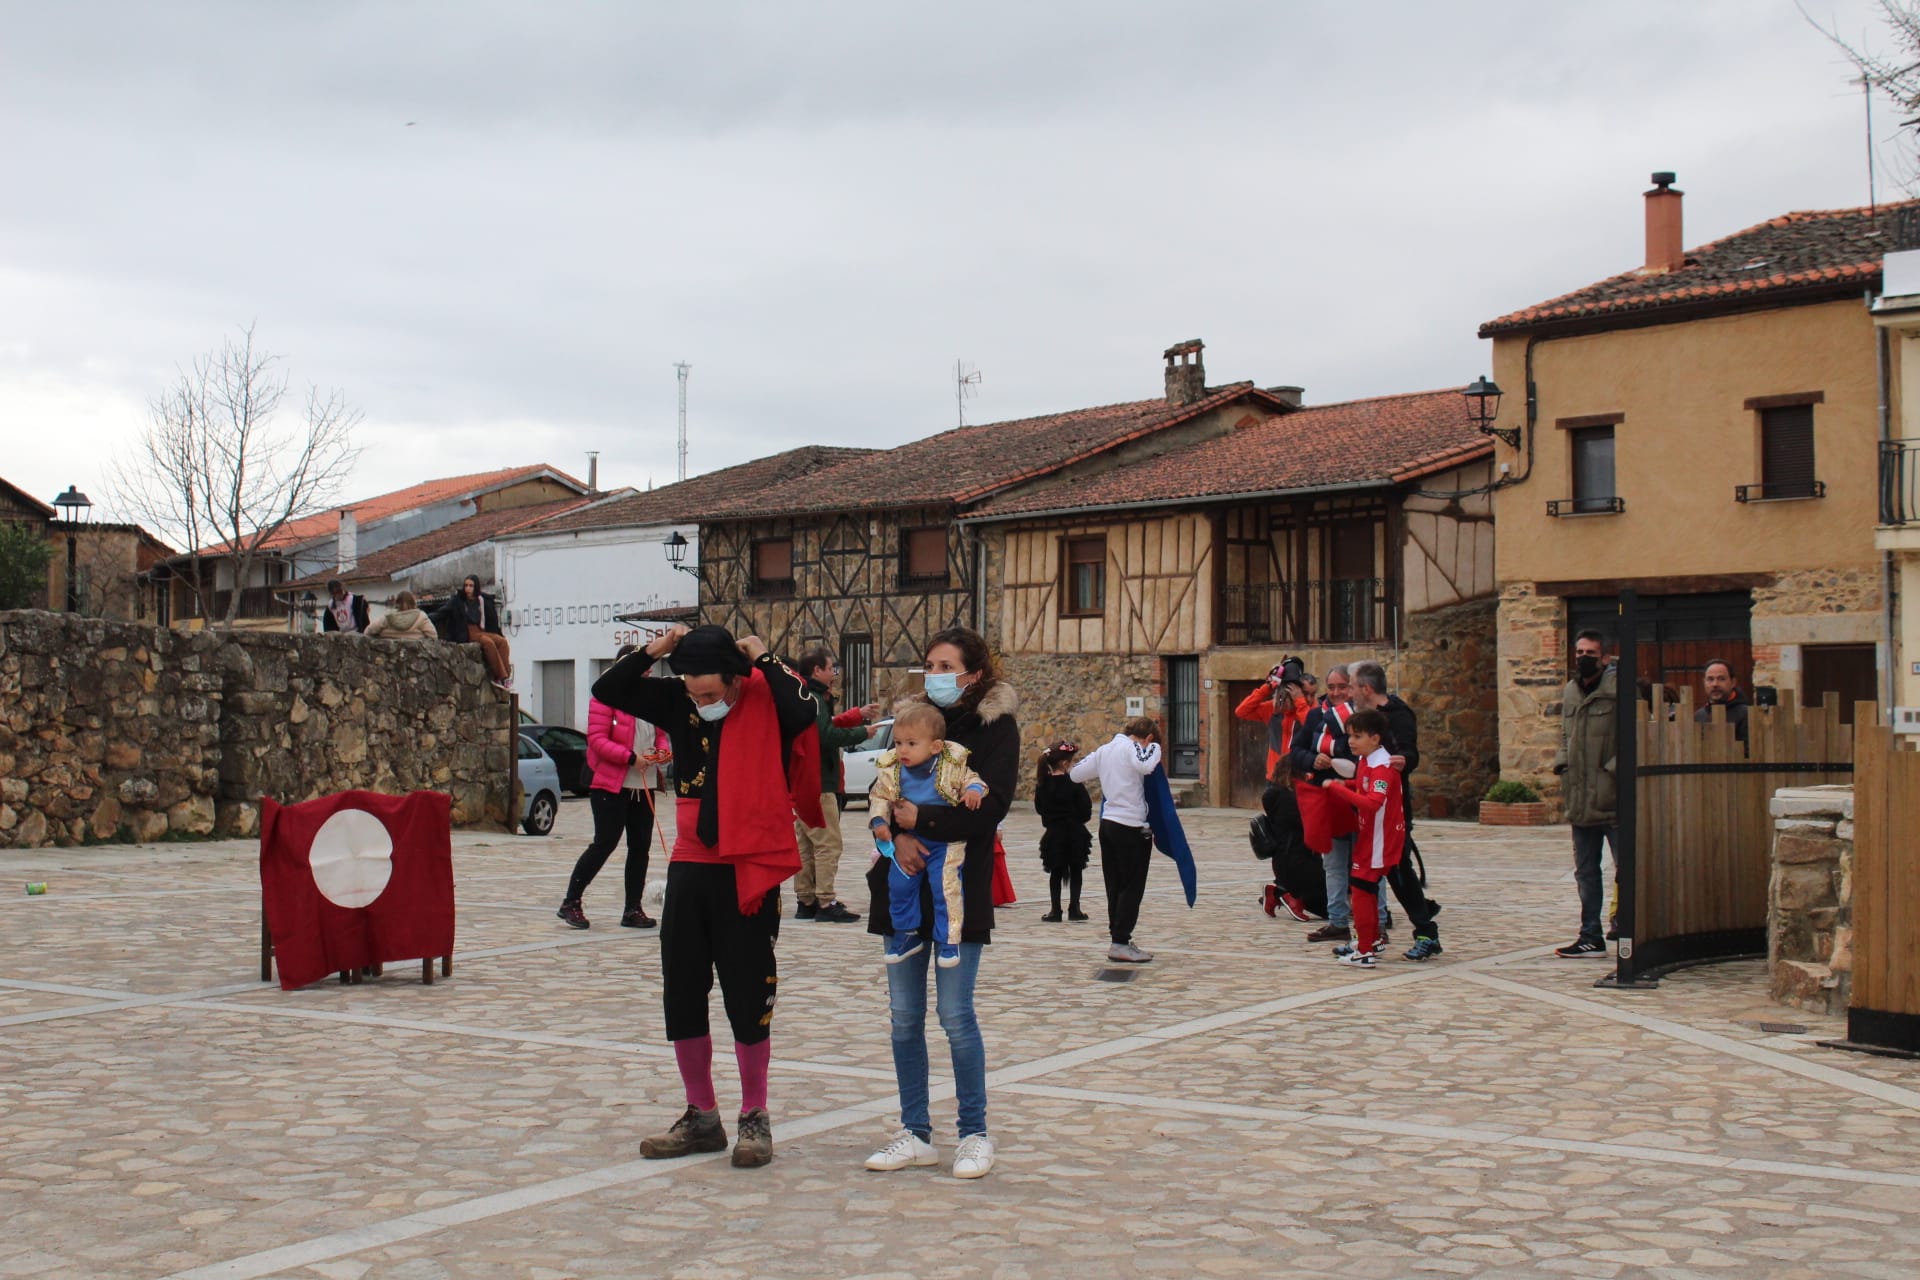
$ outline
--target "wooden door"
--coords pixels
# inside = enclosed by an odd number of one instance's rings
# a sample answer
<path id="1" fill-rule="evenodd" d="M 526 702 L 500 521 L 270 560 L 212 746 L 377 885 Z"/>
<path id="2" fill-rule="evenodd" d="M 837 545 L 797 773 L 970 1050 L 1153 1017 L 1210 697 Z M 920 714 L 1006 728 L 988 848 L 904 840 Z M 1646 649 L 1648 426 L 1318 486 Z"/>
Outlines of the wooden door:
<path id="1" fill-rule="evenodd" d="M 1230 717 L 1228 802 L 1232 807 L 1257 808 L 1266 786 L 1267 726 L 1263 723 L 1246 721 L 1231 715 L 1231 710 L 1264 682 L 1256 681 L 1227 681 L 1228 712 Z"/>
<path id="2" fill-rule="evenodd" d="M 1879 702 L 1875 645 L 1869 644 L 1803 645 L 1801 652 L 1801 706 L 1806 707 L 1820 706 L 1825 694 L 1830 692 L 1839 694 L 1840 722 L 1852 725 L 1855 702 Z"/>

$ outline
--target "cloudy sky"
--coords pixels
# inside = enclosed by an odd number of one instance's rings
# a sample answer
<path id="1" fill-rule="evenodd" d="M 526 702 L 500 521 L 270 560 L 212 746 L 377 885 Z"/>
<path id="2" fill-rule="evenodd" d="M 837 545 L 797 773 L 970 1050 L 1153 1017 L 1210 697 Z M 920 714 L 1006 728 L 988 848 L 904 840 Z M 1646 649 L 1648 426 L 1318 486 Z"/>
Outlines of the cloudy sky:
<path id="1" fill-rule="evenodd" d="M 1638 264 L 1648 172 L 1677 170 L 1691 245 L 1789 210 L 1866 203 L 1864 112 L 1849 66 L 1787 0 L 1610 0 L 1603 4 L 1104 0 L 770 3 L 5 3 L 0 55 L 0 475 L 46 499 L 75 482 L 111 517 L 110 459 L 136 449 L 150 399 L 180 367 L 250 322 L 297 382 L 339 388 L 366 414 L 350 497 L 442 475 L 541 461 L 584 475 L 584 451 L 599 449 L 604 486 L 674 478 L 675 360 L 690 361 L 691 473 L 803 443 L 891 445 L 954 425 L 954 360 L 983 373 L 970 422 L 1159 395 L 1164 346 L 1203 337 L 1210 380 L 1302 384 L 1311 403 L 1458 384 L 1487 368 L 1478 322 Z M 1806 0 L 1814 15 L 1882 46 L 1871 0 Z M 1893 110 L 1880 107 L 1882 197 L 1901 168 Z"/>

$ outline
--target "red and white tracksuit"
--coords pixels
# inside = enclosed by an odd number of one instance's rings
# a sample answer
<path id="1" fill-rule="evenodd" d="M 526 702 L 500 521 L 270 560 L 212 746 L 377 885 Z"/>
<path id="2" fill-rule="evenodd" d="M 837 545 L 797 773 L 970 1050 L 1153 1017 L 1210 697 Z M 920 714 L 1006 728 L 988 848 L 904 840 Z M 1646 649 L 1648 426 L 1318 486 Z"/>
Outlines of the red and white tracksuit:
<path id="1" fill-rule="evenodd" d="M 1358 826 L 1350 865 L 1349 888 L 1358 951 L 1371 952 L 1378 941 L 1378 895 L 1380 883 L 1401 860 L 1406 839 L 1406 822 L 1400 773 L 1392 767 L 1390 753 L 1383 746 L 1374 750 L 1359 767 L 1352 781 L 1335 781 L 1326 790 L 1358 811 Z"/>

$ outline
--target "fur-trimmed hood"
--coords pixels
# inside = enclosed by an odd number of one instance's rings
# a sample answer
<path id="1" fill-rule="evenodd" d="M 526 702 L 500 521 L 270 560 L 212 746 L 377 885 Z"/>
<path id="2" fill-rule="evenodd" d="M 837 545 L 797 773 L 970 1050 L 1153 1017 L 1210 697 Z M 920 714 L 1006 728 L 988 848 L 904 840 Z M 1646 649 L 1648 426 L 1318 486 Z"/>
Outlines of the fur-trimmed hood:
<path id="1" fill-rule="evenodd" d="M 972 711 L 978 718 L 983 726 L 1005 717 L 1011 717 L 1018 711 L 1019 695 L 1010 683 L 1002 679 L 993 681 Z M 922 694 L 918 694 L 895 702 L 893 708 L 895 713 L 906 706 L 915 703 L 933 704 Z M 944 708 L 942 712 L 966 711 L 965 699 L 950 708 Z"/>

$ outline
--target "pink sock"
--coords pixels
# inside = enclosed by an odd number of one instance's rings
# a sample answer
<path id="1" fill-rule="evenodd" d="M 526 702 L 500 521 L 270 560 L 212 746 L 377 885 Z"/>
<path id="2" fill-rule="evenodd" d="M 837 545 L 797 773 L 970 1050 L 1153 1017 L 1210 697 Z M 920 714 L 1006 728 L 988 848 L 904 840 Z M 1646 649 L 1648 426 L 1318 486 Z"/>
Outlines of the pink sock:
<path id="1" fill-rule="evenodd" d="M 712 1111 L 718 1107 L 712 1079 L 712 1039 L 709 1035 L 673 1041 L 673 1045 L 688 1104 L 704 1111 Z"/>
<path id="2" fill-rule="evenodd" d="M 766 1109 L 768 1093 L 768 1080 L 771 1048 L 770 1039 L 749 1045 L 735 1044 L 736 1059 L 742 1082 L 742 1114 L 755 1109 Z"/>

